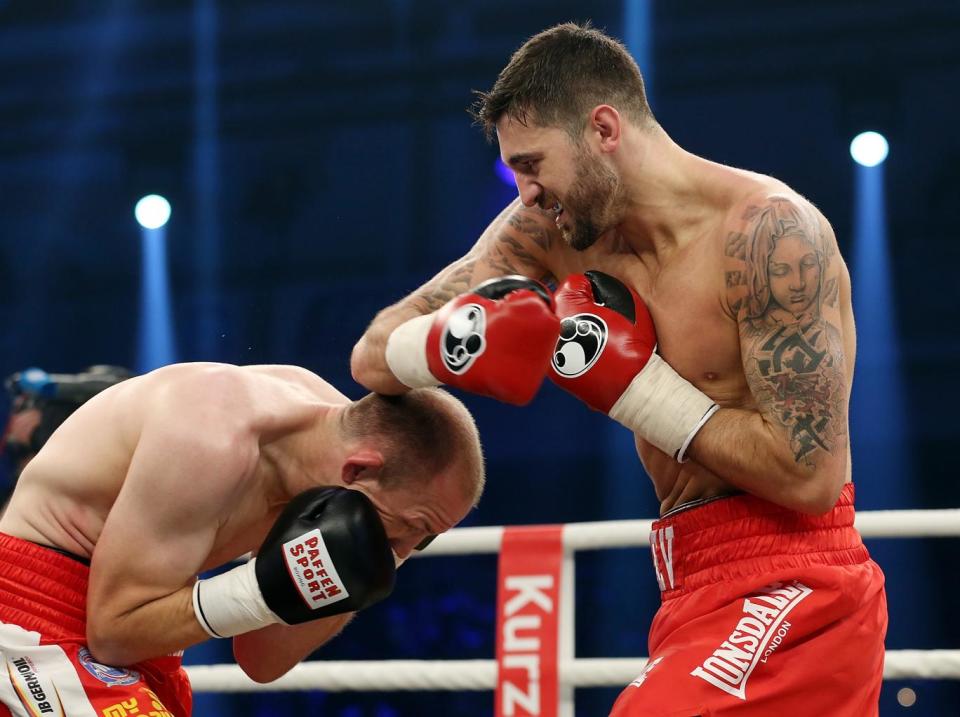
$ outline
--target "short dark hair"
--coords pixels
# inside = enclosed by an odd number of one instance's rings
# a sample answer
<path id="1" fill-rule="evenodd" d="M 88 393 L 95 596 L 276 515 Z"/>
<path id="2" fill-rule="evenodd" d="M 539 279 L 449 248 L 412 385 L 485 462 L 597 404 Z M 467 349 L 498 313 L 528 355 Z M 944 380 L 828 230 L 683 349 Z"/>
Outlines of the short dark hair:
<path id="1" fill-rule="evenodd" d="M 458 399 L 439 389 L 417 389 L 395 396 L 370 394 L 352 404 L 344 414 L 344 426 L 348 437 L 375 438 L 383 447 L 385 462 L 380 479 L 385 488 L 399 487 L 422 479 L 423 484 L 445 471 L 456 471 L 465 491 L 475 505 L 484 487 L 484 463 L 477 429 L 469 412 Z"/>
<path id="2" fill-rule="evenodd" d="M 515 52 L 489 92 L 475 91 L 476 100 L 469 113 L 483 128 L 489 140 L 494 136 L 497 122 L 505 115 L 525 125 L 532 123 L 538 126 L 559 126 L 576 138 L 584 129 L 588 112 L 598 104 L 611 104 L 637 123 L 645 126 L 654 120 L 647 102 L 642 75 L 635 61 L 623 44 L 591 26 L 589 22 L 582 25 L 571 23 L 560 24 L 531 37 Z"/>

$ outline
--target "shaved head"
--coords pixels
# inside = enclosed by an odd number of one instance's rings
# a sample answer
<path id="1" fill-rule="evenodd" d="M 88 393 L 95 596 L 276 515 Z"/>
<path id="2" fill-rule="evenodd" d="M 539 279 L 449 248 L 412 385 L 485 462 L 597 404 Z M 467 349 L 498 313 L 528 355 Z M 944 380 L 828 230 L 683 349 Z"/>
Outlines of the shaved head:
<path id="1" fill-rule="evenodd" d="M 459 482 L 464 495 L 474 505 L 478 502 L 485 483 L 484 461 L 478 431 L 471 415 L 463 403 L 442 389 L 422 388 L 395 396 L 369 394 L 347 408 L 343 418 L 344 436 L 349 439 L 366 439 L 378 443 L 386 461 L 381 476 L 384 489 L 410 487 L 419 482 L 425 484 L 439 476 Z"/>

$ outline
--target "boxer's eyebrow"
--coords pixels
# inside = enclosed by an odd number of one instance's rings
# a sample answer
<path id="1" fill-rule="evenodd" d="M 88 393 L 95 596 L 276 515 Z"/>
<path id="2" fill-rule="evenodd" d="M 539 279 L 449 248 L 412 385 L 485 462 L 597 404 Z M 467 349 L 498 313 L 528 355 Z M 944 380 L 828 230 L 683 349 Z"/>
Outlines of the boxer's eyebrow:
<path id="1" fill-rule="evenodd" d="M 543 157 L 538 153 L 519 153 L 510 156 L 505 163 L 512 167 L 522 163 L 536 161 Z"/>

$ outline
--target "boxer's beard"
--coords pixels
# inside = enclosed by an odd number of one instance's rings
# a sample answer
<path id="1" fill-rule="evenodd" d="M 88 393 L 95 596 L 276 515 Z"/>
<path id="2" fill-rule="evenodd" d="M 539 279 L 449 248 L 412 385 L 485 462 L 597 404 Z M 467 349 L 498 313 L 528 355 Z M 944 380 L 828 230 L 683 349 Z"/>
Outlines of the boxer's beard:
<path id="1" fill-rule="evenodd" d="M 615 212 L 620 203 L 620 185 L 618 176 L 601 161 L 593 157 L 584 149 L 579 149 L 576 159 L 576 177 L 563 203 L 564 209 L 569 211 L 573 218 L 573 228 L 561 227 L 561 233 L 568 244 L 577 251 L 584 251 L 594 244 L 600 236 L 616 223 Z"/>

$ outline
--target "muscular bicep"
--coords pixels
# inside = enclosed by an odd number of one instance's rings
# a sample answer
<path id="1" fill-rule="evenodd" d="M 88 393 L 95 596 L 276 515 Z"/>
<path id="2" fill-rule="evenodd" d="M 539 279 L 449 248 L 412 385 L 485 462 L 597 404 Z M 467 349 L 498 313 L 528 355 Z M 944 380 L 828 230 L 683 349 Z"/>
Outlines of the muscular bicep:
<path id="1" fill-rule="evenodd" d="M 93 555 L 89 593 L 89 610 L 91 623 L 116 619 L 146 604 L 171 594 L 191 583 L 211 551 L 221 522 L 230 511 L 237 494 L 237 477 L 243 474 L 249 461 L 241 445 L 226 445 L 226 439 L 191 429 L 189 425 L 158 420 L 145 426 L 123 485 L 106 521 Z"/>
<path id="2" fill-rule="evenodd" d="M 522 275 L 547 283 L 554 281 L 553 273 L 549 267 L 550 250 L 559 239 L 559 233 L 546 212 L 534 207 L 525 207 L 516 199 L 505 208 L 486 229 L 469 253 L 443 270 L 410 296 L 408 300 L 422 313 L 428 313 L 439 308 L 452 298 L 488 279 L 508 275 Z"/>
<path id="3" fill-rule="evenodd" d="M 747 207 L 736 230 L 728 235 L 725 246 L 727 306 L 737 323 L 744 373 L 757 407 L 769 427 L 780 433 L 796 465 L 812 471 L 824 470 L 833 477 L 843 473 L 847 451 L 847 408 L 850 372 L 845 349 L 843 308 L 840 301 L 841 289 L 848 280 L 831 228 L 815 208 L 798 198 L 774 196 Z M 852 333 L 852 321 L 846 330 Z"/>

